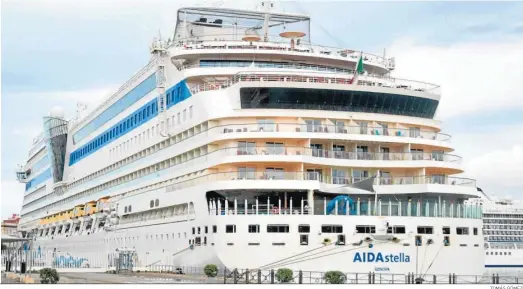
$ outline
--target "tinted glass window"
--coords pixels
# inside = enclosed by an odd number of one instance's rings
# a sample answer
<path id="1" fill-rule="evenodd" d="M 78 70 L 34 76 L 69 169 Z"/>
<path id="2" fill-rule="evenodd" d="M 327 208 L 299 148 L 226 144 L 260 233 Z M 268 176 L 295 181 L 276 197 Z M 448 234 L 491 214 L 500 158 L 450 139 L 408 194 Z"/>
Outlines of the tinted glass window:
<path id="1" fill-rule="evenodd" d="M 418 97 L 385 93 L 354 91 L 333 90 L 323 89 L 289 88 L 251 88 L 245 87 L 240 89 L 242 108 L 252 108 L 299 109 L 320 110 L 343 111 L 378 113 L 400 115 L 428 118 L 433 118 L 439 102 L 436 100 Z"/>

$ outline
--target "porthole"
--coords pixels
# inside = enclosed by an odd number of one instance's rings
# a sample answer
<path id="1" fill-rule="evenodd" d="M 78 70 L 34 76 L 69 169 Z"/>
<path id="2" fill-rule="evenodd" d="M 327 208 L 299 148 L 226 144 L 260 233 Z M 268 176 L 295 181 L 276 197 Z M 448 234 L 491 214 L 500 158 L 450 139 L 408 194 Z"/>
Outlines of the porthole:
<path id="1" fill-rule="evenodd" d="M 150 202 L 150 208 L 153 208 L 154 206 L 154 202 L 152 199 Z"/>
<path id="2" fill-rule="evenodd" d="M 129 212 L 130 214 L 131 210 L 131 205 L 129 205 L 128 213 Z"/>
<path id="3" fill-rule="evenodd" d="M 156 199 L 155 202 L 155 206 L 158 207 L 159 205 L 159 199 Z"/>

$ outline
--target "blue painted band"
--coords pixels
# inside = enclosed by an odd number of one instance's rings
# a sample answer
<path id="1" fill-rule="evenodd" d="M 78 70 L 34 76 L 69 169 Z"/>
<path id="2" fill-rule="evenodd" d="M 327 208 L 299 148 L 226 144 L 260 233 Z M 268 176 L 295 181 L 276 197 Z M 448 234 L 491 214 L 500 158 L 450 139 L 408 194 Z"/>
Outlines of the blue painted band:
<path id="1" fill-rule="evenodd" d="M 523 264 L 519 265 L 485 265 L 486 268 L 523 268 Z"/>
<path id="2" fill-rule="evenodd" d="M 69 163 L 69 167 L 81 160 L 97 151 L 112 142 L 148 121 L 152 119 L 158 115 L 158 107 L 156 98 L 153 99 L 107 130 L 94 138 L 89 142 L 71 153 Z M 184 79 L 182 81 L 167 90 L 166 95 L 167 109 L 189 98 L 191 94 Z"/>
<path id="3" fill-rule="evenodd" d="M 26 184 L 25 191 L 27 191 L 32 187 L 36 186 L 44 182 L 50 178 L 51 178 L 51 168 L 49 168 L 43 172 L 32 179 L 28 182 Z"/>

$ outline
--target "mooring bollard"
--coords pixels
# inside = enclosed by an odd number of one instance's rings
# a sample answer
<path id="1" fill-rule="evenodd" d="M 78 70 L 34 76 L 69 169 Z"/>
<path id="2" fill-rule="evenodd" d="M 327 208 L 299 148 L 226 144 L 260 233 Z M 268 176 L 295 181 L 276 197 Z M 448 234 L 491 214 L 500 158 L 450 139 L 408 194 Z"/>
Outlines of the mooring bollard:
<path id="1" fill-rule="evenodd" d="M 259 268 L 258 273 L 258 284 L 261 284 L 262 283 L 261 276 L 261 271 Z"/>
<path id="2" fill-rule="evenodd" d="M 303 273 L 301 269 L 299 272 L 299 278 L 298 281 L 299 279 L 299 284 L 303 284 Z"/>
<path id="3" fill-rule="evenodd" d="M 249 269 L 246 269 L 245 272 L 245 278 L 246 282 L 244 283 L 249 284 Z"/>
<path id="4" fill-rule="evenodd" d="M 271 269 L 270 274 L 271 284 L 274 284 L 274 271 L 275 270 Z"/>

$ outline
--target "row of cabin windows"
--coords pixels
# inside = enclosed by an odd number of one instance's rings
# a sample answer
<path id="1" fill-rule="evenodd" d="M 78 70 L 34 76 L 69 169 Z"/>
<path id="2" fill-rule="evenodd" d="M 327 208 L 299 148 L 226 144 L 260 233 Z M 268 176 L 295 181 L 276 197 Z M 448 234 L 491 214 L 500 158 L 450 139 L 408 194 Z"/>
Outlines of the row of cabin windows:
<path id="1" fill-rule="evenodd" d="M 142 159 L 158 151 L 162 150 L 182 141 L 191 136 L 190 132 L 199 129 L 205 131 L 207 126 L 204 123 L 191 128 L 179 134 L 154 145 L 138 152 L 103 169 L 82 178 L 68 185 L 67 188 L 69 190 L 79 185 L 90 181 L 122 167 L 130 164 L 139 159 Z M 182 159 L 184 155 L 187 155 L 186 159 L 188 160 L 193 158 L 189 156 L 197 155 L 197 151 L 201 155 L 206 154 L 206 146 L 201 147 L 193 150 L 176 156 L 164 162 L 174 163 L 175 158 Z M 160 125 L 156 124 L 156 130 L 160 132 Z M 161 122 L 161 128 L 163 129 L 165 123 Z M 147 130 L 142 133 L 144 137 Z M 138 134 L 135 138 L 136 140 L 139 136 Z M 154 125 L 153 130 L 154 132 Z"/>
<path id="2" fill-rule="evenodd" d="M 132 174 L 123 176 L 119 178 L 92 188 L 77 194 L 73 195 L 69 197 L 31 211 L 22 214 L 22 217 L 27 218 L 35 216 L 40 217 L 41 214 L 57 206 L 70 203 L 76 200 L 100 191 L 132 180 L 131 177 L 134 179 L 142 176 L 143 174 L 140 173 L 145 170 L 150 170 L 151 174 L 155 165 L 149 167 L 133 173 L 137 173 L 142 174 L 139 176 L 135 176 Z M 196 177 L 203 174 L 205 170 L 201 170 L 199 171 L 193 172 L 174 178 L 129 191 L 125 192 L 130 194 L 143 192 L 152 190 L 170 185 L 184 182 L 184 178 L 189 178 Z"/>
<path id="3" fill-rule="evenodd" d="M 197 234 L 201 234 L 201 227 L 192 227 L 192 234 L 194 235 L 196 234 L 196 230 L 197 230 Z M 214 225 L 212 227 L 212 233 L 217 233 L 217 227 L 218 226 Z M 208 234 L 208 226 L 205 226 L 204 229 L 204 233 L 207 234 Z"/>
<path id="4" fill-rule="evenodd" d="M 153 117 L 158 113 L 156 99 L 147 104 L 139 110 L 122 121 L 83 147 L 73 152 L 71 155 L 70 166 L 83 157 L 100 148 L 108 143 L 142 124 Z M 189 119 L 192 119 L 193 115 L 193 106 L 189 106 Z M 187 109 L 183 109 L 183 122 L 187 121 Z M 177 115 L 177 124 L 182 124 L 180 112 Z M 150 130 L 147 130 L 147 139 L 151 138 Z M 173 115 L 172 120 L 172 125 L 176 124 Z M 122 143 L 118 146 L 120 151 L 122 151 Z M 145 135 L 144 136 L 143 140 L 146 140 Z M 166 121 L 170 123 L 170 119 Z M 152 132 L 154 133 L 154 126 Z"/>
<path id="5" fill-rule="evenodd" d="M 171 118 L 167 118 L 165 122 L 161 122 L 161 126 L 157 124 L 155 127 L 153 124 L 152 128 L 147 129 L 124 142 L 117 145 L 109 150 L 110 154 L 110 157 L 118 157 L 125 152 L 130 149 L 137 145 L 141 145 L 143 141 L 146 142 L 158 135 L 159 135 L 162 130 L 164 130 L 166 124 L 169 128 L 170 127 L 175 125 L 175 115 L 173 115 L 171 122 Z M 183 109 L 183 123 L 185 123 L 187 119 L 187 109 Z M 189 119 L 192 119 L 193 106 L 189 106 Z M 180 113 L 178 113 L 178 125 L 182 123 L 180 117 Z"/>
<path id="6" fill-rule="evenodd" d="M 489 255 L 489 254 L 490 253 L 490 255 L 506 255 L 511 255 L 511 252 L 493 252 L 486 252 L 486 255 Z"/>
<path id="7" fill-rule="evenodd" d="M 72 165 L 85 156 L 86 156 L 94 151 L 128 132 L 156 115 L 158 111 L 157 103 L 156 99 L 151 101 L 135 112 L 87 144 L 71 153 L 70 165 Z"/>
<path id="8" fill-rule="evenodd" d="M 267 225 L 267 233 L 289 233 L 289 225 Z M 370 225 L 356 225 L 356 233 L 361 234 L 372 234 L 376 233 L 376 226 Z M 322 233 L 343 233 L 343 225 L 322 225 L 321 230 Z M 406 230 L 405 226 L 389 226 L 387 229 L 387 233 L 392 234 L 405 234 Z M 417 226 L 417 234 L 433 234 L 433 227 L 427 226 Z M 469 227 L 456 227 L 456 235 L 469 235 Z M 260 225 L 248 225 L 248 233 L 260 233 Z M 310 225 L 298 225 L 298 233 L 310 233 Z M 236 233 L 236 225 L 226 225 L 225 233 Z M 442 234 L 450 234 L 450 227 L 443 227 Z M 478 234 L 478 228 L 473 228 L 474 235 Z"/>
<path id="9" fill-rule="evenodd" d="M 105 132 L 100 136 L 93 140 L 83 147 L 73 152 L 70 158 L 70 165 L 71 165 L 78 161 L 83 157 L 93 152 L 102 146 L 124 134 L 145 122 L 151 118 L 158 114 L 158 108 L 157 99 L 150 100 L 151 101 Z M 184 81 L 183 81 L 166 91 L 167 103 L 167 108 L 168 108 L 190 97 L 191 95 Z M 88 124 L 74 136 L 75 142 L 82 139 L 76 136 L 83 130 L 92 124 Z M 100 122 L 100 125 L 113 118 L 111 116 L 109 119 Z M 144 96 L 151 90 L 146 90 L 140 98 Z M 192 106 L 189 110 L 189 114 L 192 118 Z M 186 117 L 186 108 L 184 111 L 184 120 Z M 90 131 L 94 131 L 95 128 L 91 128 Z M 86 131 L 84 137 L 88 135 Z M 136 90 L 139 87 L 135 87 Z M 124 99 L 120 99 L 121 102 Z"/>

